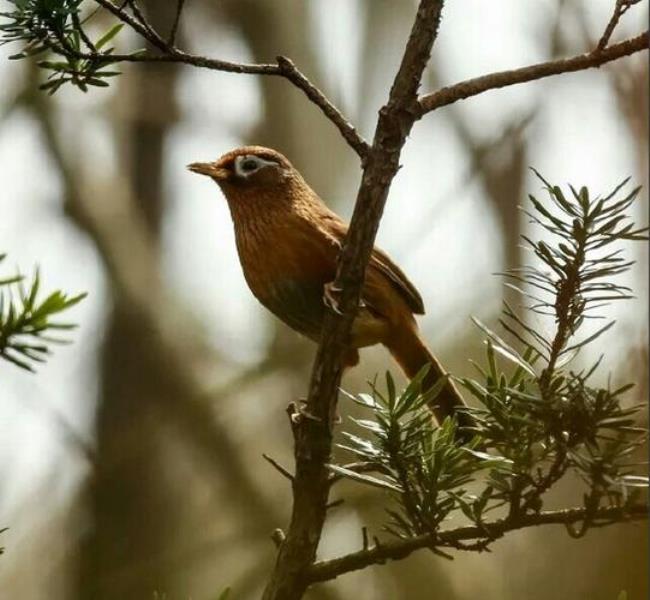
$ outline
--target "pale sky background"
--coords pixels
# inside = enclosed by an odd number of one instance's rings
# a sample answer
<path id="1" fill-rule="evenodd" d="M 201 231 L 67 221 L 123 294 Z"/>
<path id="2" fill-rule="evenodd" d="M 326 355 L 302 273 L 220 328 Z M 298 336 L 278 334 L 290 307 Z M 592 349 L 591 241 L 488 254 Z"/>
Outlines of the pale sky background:
<path id="1" fill-rule="evenodd" d="M 73 293 L 86 290 L 90 296 L 67 317 L 80 325 L 70 346 L 59 347 L 35 377 L 0 361 L 0 525 L 17 522 L 25 502 L 43 493 L 43 504 L 63 502 L 85 474 L 86 464 L 68 447 L 57 413 L 84 437 L 90 437 L 97 384 L 93 370 L 106 307 L 106 286 L 100 263 L 91 243 L 67 222 L 62 212 L 61 185 L 40 146 L 38 127 L 20 111 L 3 121 L 0 132 L 0 251 L 10 255 L 0 269 L 3 275 L 19 266 L 26 274 L 39 264 L 44 289 L 61 288 Z M 255 77 L 212 73 L 184 68 L 178 93 L 183 118 L 168 140 L 166 172 L 170 202 L 163 235 L 165 276 L 183 298 L 205 321 L 212 342 L 245 366 L 262 354 L 268 337 L 262 310 L 245 286 L 236 253 L 228 209 L 215 185 L 184 170 L 188 162 L 215 157 L 239 143 L 235 132 L 255 122 L 261 106 Z M 417 124 L 401 158 L 404 166 L 394 183 L 378 239 L 407 272 L 422 293 L 428 310 L 423 322 L 428 338 L 441 344 L 467 323 L 470 314 L 486 317 L 498 310 L 500 281 L 491 274 L 500 268 L 497 224 L 487 208 L 480 185 L 462 185 L 469 165 L 441 110 Z M 588 186 L 595 192 L 606 193 L 626 175 L 636 175 L 635 155 L 602 72 L 589 71 L 488 93 L 456 107 L 471 118 L 473 130 L 486 137 L 494 136 L 513 114 L 526 112 L 544 95 L 544 106 L 528 132 L 531 141 L 529 162 L 553 182 Z M 545 22 L 554 19 L 554 1 L 473 0 L 449 3 L 434 54 L 443 85 L 488 72 L 545 60 L 548 53 Z M 325 90 L 341 100 L 343 110 L 359 122 L 355 93 L 359 47 L 356 34 L 361 18 L 359 3 L 349 0 L 312 0 L 315 33 L 327 56 Z M 62 120 L 80 152 L 89 153 L 102 169 L 112 169 L 114 144 L 102 112 L 113 91 L 95 90 L 87 96 L 70 87 L 57 96 Z M 607 350 L 616 356 L 631 339 L 645 336 L 647 291 L 645 276 L 638 269 L 630 279 L 640 299 L 613 308 L 619 328 L 607 337 Z M 246 52 L 234 33 L 215 36 L 202 50 L 220 58 L 247 59 Z M 0 47 L 0 110 L 15 88 L 18 65 L 4 59 L 16 48 Z M 586 0 L 582 5 L 595 32 L 600 32 L 611 15 L 611 0 Z M 618 38 L 645 29 L 646 10 L 631 10 L 615 33 Z M 430 232 L 414 244 L 413 233 L 422 231 L 422 215 L 432 215 Z M 350 216 L 354 194 L 336 199 L 341 211 Z M 527 191 L 541 195 L 540 183 L 530 175 Z M 226 116 L 232 137 L 216 136 Z M 370 123 L 362 122 L 363 135 L 370 136 Z"/>

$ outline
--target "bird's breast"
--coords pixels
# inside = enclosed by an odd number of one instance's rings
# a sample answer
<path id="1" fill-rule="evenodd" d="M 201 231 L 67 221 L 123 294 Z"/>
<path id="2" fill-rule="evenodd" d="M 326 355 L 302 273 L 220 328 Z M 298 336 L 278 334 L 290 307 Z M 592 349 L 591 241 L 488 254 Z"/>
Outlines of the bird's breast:
<path id="1" fill-rule="evenodd" d="M 239 223 L 235 226 L 237 246 L 241 264 L 247 282 L 251 290 L 261 303 L 293 328 L 311 337 L 318 336 L 323 313 L 323 285 L 335 277 L 336 253 L 324 235 L 320 235 L 318 229 L 295 219 L 285 218 L 283 222 Z"/>

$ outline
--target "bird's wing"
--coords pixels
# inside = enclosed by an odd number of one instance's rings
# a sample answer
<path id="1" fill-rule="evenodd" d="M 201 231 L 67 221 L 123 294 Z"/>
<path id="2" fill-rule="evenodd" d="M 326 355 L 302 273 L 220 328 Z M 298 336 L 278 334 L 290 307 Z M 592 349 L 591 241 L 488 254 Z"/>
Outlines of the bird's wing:
<path id="1" fill-rule="evenodd" d="M 387 254 L 378 248 L 374 246 L 368 267 L 369 270 L 374 269 L 383 275 L 400 295 L 414 314 L 424 314 L 424 305 L 421 295 L 405 274 L 390 258 Z M 321 220 L 327 231 L 336 241 L 340 247 L 347 233 L 348 227 L 337 215 L 328 211 L 328 214 L 323 216 Z"/>
<path id="2" fill-rule="evenodd" d="M 414 314 L 424 314 L 424 304 L 421 295 L 405 274 L 390 258 L 387 254 L 375 246 L 371 256 L 370 265 L 378 268 L 391 282 L 401 294 Z"/>

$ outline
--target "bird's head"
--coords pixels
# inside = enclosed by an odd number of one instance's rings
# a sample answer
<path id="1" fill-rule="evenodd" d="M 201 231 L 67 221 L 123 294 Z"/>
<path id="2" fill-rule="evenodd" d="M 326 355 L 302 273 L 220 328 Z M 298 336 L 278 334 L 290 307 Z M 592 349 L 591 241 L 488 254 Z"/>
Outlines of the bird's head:
<path id="1" fill-rule="evenodd" d="M 245 146 L 229 152 L 212 162 L 199 162 L 190 164 L 187 168 L 191 171 L 212 178 L 220 187 L 229 200 L 235 197 L 247 196 L 250 192 L 257 194 L 277 189 L 287 184 L 298 176 L 297 172 L 286 158 L 277 151 L 259 146 Z"/>

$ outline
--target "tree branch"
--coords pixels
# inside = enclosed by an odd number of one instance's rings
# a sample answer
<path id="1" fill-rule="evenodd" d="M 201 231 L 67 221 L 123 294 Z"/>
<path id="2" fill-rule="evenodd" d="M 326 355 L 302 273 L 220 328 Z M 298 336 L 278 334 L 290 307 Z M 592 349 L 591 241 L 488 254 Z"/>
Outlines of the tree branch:
<path id="1" fill-rule="evenodd" d="M 422 96 L 418 101 L 419 118 L 430 112 L 439 108 L 470 97 L 478 95 L 487 91 L 540 79 L 555 75 L 598 67 L 607 63 L 643 50 L 648 48 L 648 30 L 638 36 L 613 45 L 603 50 L 597 49 L 587 53 L 569 58 L 545 62 L 517 69 L 493 73 L 464 81 L 450 86 L 444 87 L 435 92 Z"/>
<path id="2" fill-rule="evenodd" d="M 177 0 L 177 5 L 176 12 L 174 20 L 167 42 L 168 46 L 173 46 L 175 43 L 176 37 L 180 23 L 182 14 L 184 8 L 185 0 Z"/>
<path id="3" fill-rule="evenodd" d="M 109 0 L 94 0 L 160 50 L 161 54 L 140 53 L 130 54 L 105 54 L 90 52 L 82 52 L 59 46 L 51 48 L 61 54 L 75 58 L 108 63 L 130 62 L 159 63 L 180 63 L 211 70 L 242 74 L 277 76 L 285 78 L 306 95 L 337 128 L 350 147 L 355 151 L 365 165 L 370 149 L 369 145 L 337 107 L 287 58 L 278 56 L 276 64 L 270 63 L 247 64 L 221 60 L 184 52 L 163 38 L 145 22 L 139 20 Z M 597 67 L 648 48 L 648 32 L 608 47 L 601 47 L 605 38 L 605 45 L 609 38 L 607 31 L 615 26 L 624 10 L 615 12 L 597 48 L 590 52 L 570 58 L 540 63 L 517 69 L 492 73 L 445 87 L 419 98 L 413 109 L 417 114 L 416 120 L 436 109 L 490 90 L 540 79 L 554 75 Z M 633 2 L 627 2 L 622 5 L 629 7 Z M 173 29 L 178 28 L 175 22 Z"/>
<path id="4" fill-rule="evenodd" d="M 360 135 L 353 126 L 344 116 L 327 98 L 294 64 L 290 59 L 279 55 L 276 60 L 279 74 L 303 91 L 310 101 L 320 108 L 323 113 L 339 130 L 342 136 L 361 159 L 365 162 L 370 146 Z"/>
<path id="5" fill-rule="evenodd" d="M 639 504 L 626 508 L 613 507 L 601 508 L 592 515 L 587 515 L 587 508 L 578 508 L 521 515 L 515 519 L 502 519 L 476 526 L 461 527 L 432 534 L 426 534 L 408 539 L 391 541 L 338 558 L 315 563 L 309 570 L 307 577 L 310 583 L 329 581 L 341 575 L 373 565 L 382 564 L 386 561 L 402 559 L 419 549 L 437 547 L 458 547 L 459 542 L 470 540 L 491 540 L 502 536 L 506 533 L 524 528 L 556 524 L 570 526 L 588 517 L 593 519 L 592 526 L 599 526 L 598 521 L 604 521 L 600 525 L 606 525 L 612 522 L 644 520 L 648 518 L 648 506 Z"/>
<path id="6" fill-rule="evenodd" d="M 350 330 L 358 305 L 365 272 L 391 183 L 398 169 L 401 150 L 417 116 L 417 92 L 437 34 L 443 0 L 421 0 L 407 44 L 386 105 L 380 111 L 373 144 L 368 153 L 349 231 L 342 250 L 335 284 L 341 291 L 339 307 L 341 314 L 329 311 L 325 319 L 322 336 L 313 369 L 306 409 L 311 418 L 302 418 L 294 429 L 296 466 L 293 487 L 294 500 L 291 521 L 285 542 L 281 546 L 274 571 L 264 593 L 263 600 L 292 600 L 301 598 L 309 583 L 304 576 L 314 560 L 326 513 L 330 483 L 326 465 L 330 460 L 332 445 L 332 430 L 341 375 L 341 360 L 346 350 Z"/>
<path id="7" fill-rule="evenodd" d="M 604 50 L 608 44 L 611 37 L 620 19 L 633 5 L 638 4 L 641 0 L 615 0 L 615 7 L 612 15 L 598 43 L 597 48 L 599 50 Z"/>
<path id="8" fill-rule="evenodd" d="M 297 68 L 291 60 L 285 57 L 277 57 L 277 64 L 249 64 L 213 59 L 203 56 L 186 53 L 174 46 L 174 42 L 185 0 L 178 0 L 177 12 L 168 41 L 165 41 L 145 19 L 134 2 L 130 3 L 138 18 L 131 15 L 123 8 L 116 5 L 109 0 L 95 0 L 96 3 L 110 12 L 121 21 L 128 25 L 162 53 L 160 54 L 141 53 L 129 54 L 106 54 L 91 52 L 85 53 L 58 46 L 52 49 L 56 52 L 79 59 L 109 63 L 128 62 L 181 63 L 212 70 L 242 74 L 277 76 L 283 77 L 304 93 L 339 130 L 344 139 L 364 162 L 370 146 L 337 107 Z"/>
<path id="9" fill-rule="evenodd" d="M 324 93 L 301 72 L 290 59 L 281 56 L 277 57 L 277 64 L 268 63 L 252 64 L 231 62 L 187 53 L 175 47 L 169 47 L 161 54 L 138 53 L 134 54 L 98 54 L 78 51 L 60 46 L 52 46 L 52 50 L 62 55 L 77 59 L 95 61 L 99 63 L 113 64 L 122 62 L 143 63 L 179 63 L 209 70 L 240 74 L 261 75 L 283 77 L 304 93 L 312 103 L 318 107 L 329 121 L 335 125 L 348 144 L 364 162 L 370 147 L 368 143 L 337 107 L 326 97 Z"/>
<path id="10" fill-rule="evenodd" d="M 120 6 L 116 6 L 111 0 L 95 0 L 96 4 L 104 8 L 130 27 L 148 41 L 155 47 L 164 52 L 168 50 L 169 46 L 166 43 L 149 24 L 137 7 L 133 1 L 126 1 L 133 9 L 135 16 L 132 16 L 125 10 L 124 5 Z"/>

